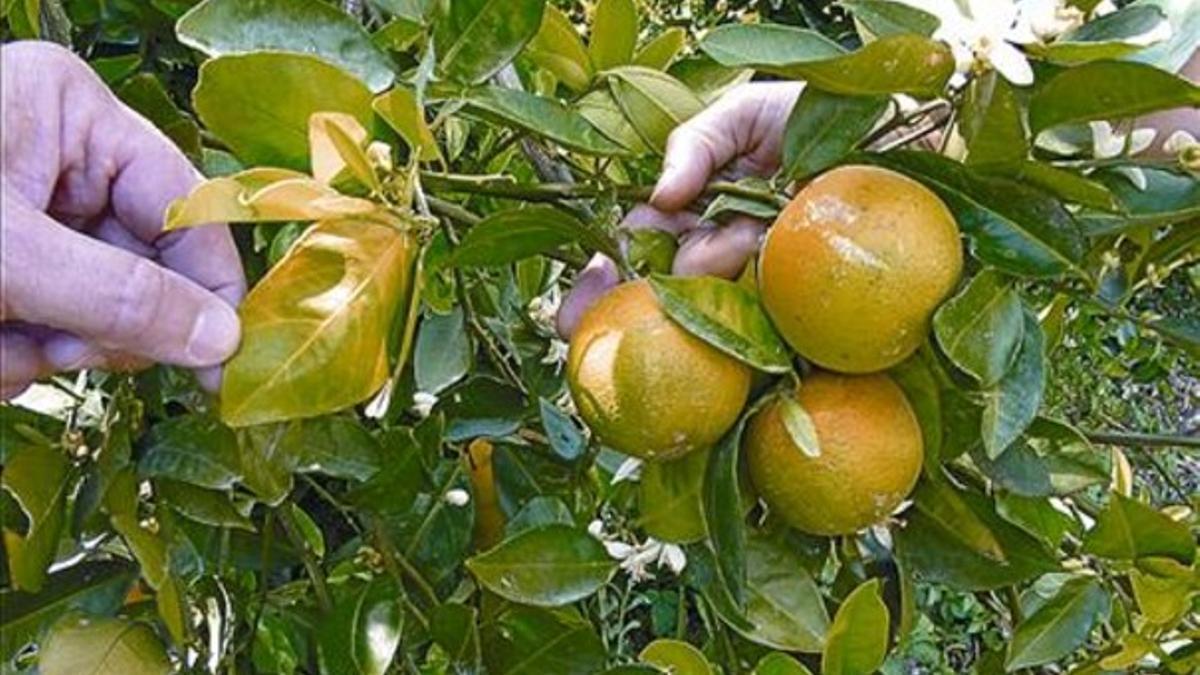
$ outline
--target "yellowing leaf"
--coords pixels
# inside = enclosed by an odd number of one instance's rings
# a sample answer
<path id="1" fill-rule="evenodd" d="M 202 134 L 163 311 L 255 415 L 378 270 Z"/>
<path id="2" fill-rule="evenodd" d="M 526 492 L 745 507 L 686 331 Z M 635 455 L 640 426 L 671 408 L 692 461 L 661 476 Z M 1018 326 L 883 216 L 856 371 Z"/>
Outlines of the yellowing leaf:
<path id="1" fill-rule="evenodd" d="M 425 120 L 422 108 L 419 104 L 414 91 L 405 87 L 397 86 L 390 91 L 376 98 L 373 103 L 373 107 L 377 114 L 402 137 L 422 161 L 442 160 L 442 157 L 436 141 Z"/>
<path id="2" fill-rule="evenodd" d="M 524 54 L 537 65 L 553 73 L 566 86 L 576 91 L 585 90 L 590 82 L 593 72 L 588 53 L 570 20 L 562 11 L 552 5 L 547 5 L 543 14 L 541 26 L 531 42 L 526 47 Z"/>
<path id="3" fill-rule="evenodd" d="M 261 168 L 245 171 L 231 176 L 213 179 L 200 184 L 186 197 L 175 201 L 168 207 L 163 231 L 168 231 L 216 223 L 240 222 L 309 221 L 371 214 L 379 209 L 372 201 L 342 195 L 328 186 L 300 173 L 283 169 Z"/>
<path id="4" fill-rule="evenodd" d="M 389 224 L 365 219 L 344 219 L 319 222 L 298 239 L 289 252 L 248 295 L 240 310 L 244 334 L 241 347 L 226 367 L 221 396 L 221 417 L 232 427 L 313 416 L 339 410 L 367 399 L 383 385 L 389 374 L 387 339 L 396 312 L 406 297 L 415 250 L 414 238 Z"/>
<path id="5" fill-rule="evenodd" d="M 370 188 L 378 188 L 379 182 L 363 149 L 368 136 L 367 130 L 353 116 L 342 113 L 316 113 L 310 117 L 309 130 L 310 158 L 313 177 L 321 183 L 331 184 L 343 169 L 349 169 L 353 176 Z"/>

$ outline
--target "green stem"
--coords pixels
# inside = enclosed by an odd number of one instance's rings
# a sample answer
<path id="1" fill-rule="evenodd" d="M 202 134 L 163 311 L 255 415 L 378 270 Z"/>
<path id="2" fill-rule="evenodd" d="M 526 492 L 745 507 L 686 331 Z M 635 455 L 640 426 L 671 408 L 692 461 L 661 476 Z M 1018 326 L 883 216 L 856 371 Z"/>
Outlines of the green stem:
<path id="1" fill-rule="evenodd" d="M 438 596 L 427 580 L 395 546 L 381 521 L 376 520 L 372 529 L 372 537 L 376 547 L 383 557 L 385 565 L 396 579 L 401 582 L 406 576 L 416 586 L 430 607 L 437 607 L 440 603 Z"/>
<path id="2" fill-rule="evenodd" d="M 1200 437 L 1192 436 L 1130 432 L 1100 431 L 1083 431 L 1084 436 L 1094 443 L 1144 448 L 1157 447 L 1200 448 Z"/>
<path id="3" fill-rule="evenodd" d="M 655 187 L 647 185 L 632 185 L 610 186 L 587 183 L 560 183 L 518 184 L 511 177 L 494 175 L 482 176 L 438 173 L 425 171 L 421 175 L 423 182 L 432 189 L 451 192 L 460 192 L 527 201 L 543 202 L 600 197 L 613 194 L 622 199 L 641 201 L 648 200 Z M 789 199 L 781 194 L 752 188 L 727 181 L 714 181 L 706 186 L 703 192 L 705 196 L 729 195 L 757 201 L 781 208 L 787 205 Z"/>
<path id="4" fill-rule="evenodd" d="M 279 521 L 292 545 L 298 549 L 305 569 L 312 582 L 318 605 L 323 613 L 329 613 L 333 607 L 332 597 L 329 590 L 324 573 L 317 558 L 300 532 L 293 515 L 290 510 L 294 503 L 289 501 L 276 510 Z"/>

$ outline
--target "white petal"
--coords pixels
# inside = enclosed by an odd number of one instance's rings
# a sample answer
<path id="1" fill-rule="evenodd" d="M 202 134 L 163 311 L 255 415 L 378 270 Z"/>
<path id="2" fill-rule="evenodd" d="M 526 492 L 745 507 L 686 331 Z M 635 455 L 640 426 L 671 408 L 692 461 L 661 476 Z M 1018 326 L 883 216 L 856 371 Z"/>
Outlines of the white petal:
<path id="1" fill-rule="evenodd" d="M 1097 159 L 1109 159 L 1119 156 L 1124 150 L 1125 136 L 1117 133 L 1110 123 L 1103 121 L 1090 122 L 1093 139 L 1093 156 Z"/>
<path id="2" fill-rule="evenodd" d="M 470 495 L 466 490 L 460 489 L 453 489 L 448 491 L 444 496 L 444 500 L 450 505 L 458 507 L 464 506 L 470 502 Z"/>
<path id="3" fill-rule="evenodd" d="M 1129 154 L 1134 155 L 1139 154 L 1151 147 L 1157 135 L 1157 130 L 1148 128 L 1135 129 L 1130 136 L 1130 142 Z"/>
<path id="4" fill-rule="evenodd" d="M 1139 35 L 1123 40 L 1129 44 L 1139 46 L 1147 46 L 1170 39 L 1174 35 L 1170 22 L 1164 19 L 1151 29 Z"/>
<path id="5" fill-rule="evenodd" d="M 604 524 L 602 520 L 598 519 L 594 519 L 587 525 L 587 532 L 593 537 L 597 539 L 604 539 Z"/>
<path id="6" fill-rule="evenodd" d="M 418 391 L 413 396 L 413 404 L 412 409 L 415 414 L 423 418 L 427 417 L 431 414 L 433 407 L 437 405 L 438 400 L 437 396 L 428 392 Z"/>
<path id="7" fill-rule="evenodd" d="M 636 549 L 632 546 L 623 542 L 605 542 L 604 545 L 608 555 L 614 559 L 621 560 L 625 560 L 629 558 L 633 555 Z"/>
<path id="8" fill-rule="evenodd" d="M 1128 179 L 1139 191 L 1145 191 L 1148 185 L 1147 179 L 1142 169 L 1135 167 L 1116 167 L 1112 170 Z"/>
<path id="9" fill-rule="evenodd" d="M 636 481 L 640 479 L 643 462 L 635 458 L 629 458 L 620 465 L 611 480 L 611 484 L 615 484 L 625 481 Z"/>
<path id="10" fill-rule="evenodd" d="M 386 413 L 390 406 L 392 394 L 394 387 L 394 379 L 389 378 L 385 385 L 367 405 L 364 411 L 365 416 L 370 419 L 381 419 Z"/>
<path id="11" fill-rule="evenodd" d="M 687 563 L 686 555 L 680 546 L 669 544 L 664 546 L 658 562 L 660 566 L 665 566 L 677 575 L 683 571 Z"/>
<path id="12" fill-rule="evenodd" d="M 1112 0 L 1103 0 L 1095 6 L 1092 13 L 1095 18 L 1116 12 L 1118 8 Z"/>
<path id="13" fill-rule="evenodd" d="M 999 42 L 994 44 L 988 53 L 988 59 L 994 68 L 1011 83 L 1018 86 L 1027 86 L 1032 84 L 1034 80 L 1034 74 L 1027 58 L 1019 49 L 1005 42 Z"/>
<path id="14" fill-rule="evenodd" d="M 1196 137 L 1187 131 L 1182 129 L 1174 131 L 1163 144 L 1164 151 L 1174 154 L 1178 154 L 1191 147 L 1200 144 Z"/>
<path id="15" fill-rule="evenodd" d="M 985 27 L 990 32 L 996 34 L 1002 34 L 1014 25 L 1017 15 L 1017 6 L 1010 0 L 969 0 L 968 3 L 971 17 L 978 23 Z"/>

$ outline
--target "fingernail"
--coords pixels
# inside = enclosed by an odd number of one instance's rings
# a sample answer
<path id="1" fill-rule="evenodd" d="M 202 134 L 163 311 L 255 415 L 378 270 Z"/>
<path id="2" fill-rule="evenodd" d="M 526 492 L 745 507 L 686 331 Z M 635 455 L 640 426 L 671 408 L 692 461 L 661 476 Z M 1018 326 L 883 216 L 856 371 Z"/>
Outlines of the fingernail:
<path id="1" fill-rule="evenodd" d="M 60 335 L 52 338 L 46 342 L 43 348 L 43 355 L 47 362 L 57 371 L 67 371 L 80 369 L 93 353 L 92 346 L 80 338 L 70 335 Z"/>
<path id="2" fill-rule="evenodd" d="M 222 302 L 214 301 L 207 304 L 195 320 L 187 345 L 187 353 L 195 365 L 215 365 L 221 363 L 236 351 L 240 337 L 240 324 L 235 310 Z"/>

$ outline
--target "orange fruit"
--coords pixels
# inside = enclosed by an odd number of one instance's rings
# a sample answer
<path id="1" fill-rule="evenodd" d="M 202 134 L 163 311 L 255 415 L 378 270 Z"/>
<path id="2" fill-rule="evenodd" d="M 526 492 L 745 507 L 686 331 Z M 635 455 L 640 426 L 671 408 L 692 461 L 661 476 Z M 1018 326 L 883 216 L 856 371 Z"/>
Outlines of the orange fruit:
<path id="1" fill-rule="evenodd" d="M 736 421 L 748 395 L 751 376 L 750 368 L 686 331 L 664 313 L 649 282 L 640 280 L 621 284 L 593 304 L 582 317 L 569 345 L 566 379 L 580 415 L 603 443 L 624 453 L 647 460 L 668 459 L 714 445 Z"/>
<path id="2" fill-rule="evenodd" d="M 885 374 L 845 375 L 819 372 L 805 379 L 795 396 L 814 424 L 820 455 L 810 458 L 795 444 L 783 421 L 780 401 L 773 402 L 756 415 L 748 425 L 744 444 L 751 480 L 763 501 L 786 523 L 804 532 L 827 536 L 853 533 L 887 518 L 914 488 L 923 463 L 923 441 L 918 421 L 902 390 Z"/>
<path id="3" fill-rule="evenodd" d="M 912 354 L 927 337 L 931 315 L 958 283 L 963 263 L 958 224 L 942 201 L 931 191 L 910 178 L 890 170 L 868 166 L 844 166 L 825 173 L 803 188 L 783 211 L 768 232 L 760 255 L 759 282 L 763 304 L 783 337 L 803 357 L 824 368 L 847 373 L 875 372 L 894 366 Z"/>

